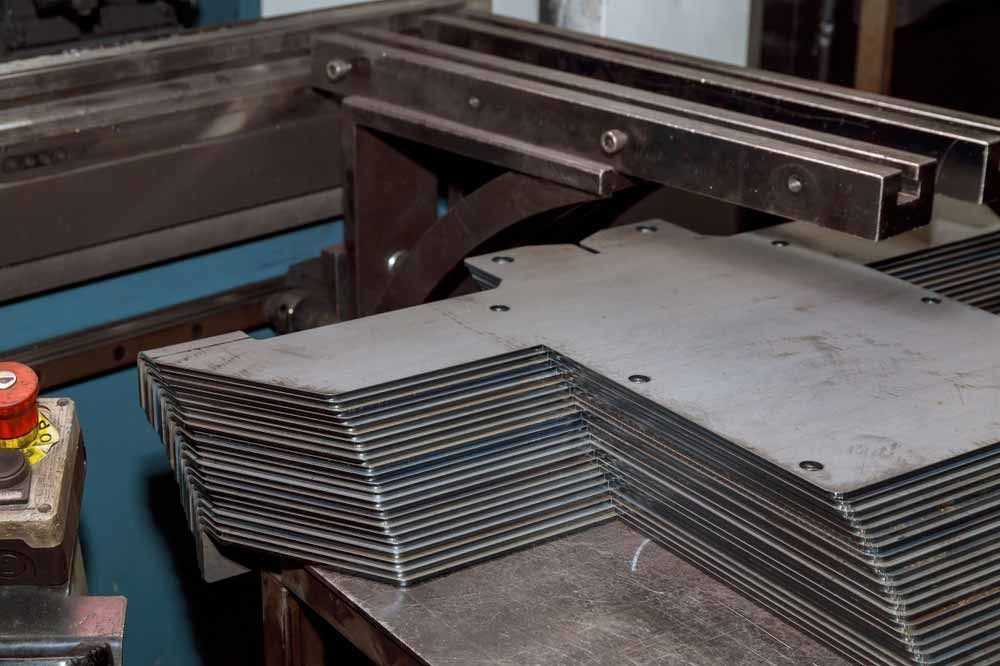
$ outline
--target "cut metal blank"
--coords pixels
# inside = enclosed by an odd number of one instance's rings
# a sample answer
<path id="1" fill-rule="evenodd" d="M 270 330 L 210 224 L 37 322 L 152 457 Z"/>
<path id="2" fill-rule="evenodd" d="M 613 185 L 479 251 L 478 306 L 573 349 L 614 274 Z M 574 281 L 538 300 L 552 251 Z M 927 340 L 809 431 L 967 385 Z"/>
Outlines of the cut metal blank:
<path id="1" fill-rule="evenodd" d="M 140 358 L 141 400 L 166 441 L 193 529 L 222 542 L 319 563 L 398 584 L 408 584 L 618 516 L 855 662 L 867 664 L 987 664 L 1000 662 L 1000 424 L 1000 318 L 949 299 L 928 308 L 925 288 L 794 245 L 779 247 L 755 235 L 724 238 L 699 236 L 656 221 L 657 233 L 636 233 L 635 227 L 610 228 L 575 246 L 527 247 L 467 261 L 471 272 L 488 291 L 267 340 L 232 335 L 145 353 Z M 892 265 L 906 277 L 955 258 L 946 251 Z M 499 302 L 510 307 L 500 317 L 488 307 Z"/>

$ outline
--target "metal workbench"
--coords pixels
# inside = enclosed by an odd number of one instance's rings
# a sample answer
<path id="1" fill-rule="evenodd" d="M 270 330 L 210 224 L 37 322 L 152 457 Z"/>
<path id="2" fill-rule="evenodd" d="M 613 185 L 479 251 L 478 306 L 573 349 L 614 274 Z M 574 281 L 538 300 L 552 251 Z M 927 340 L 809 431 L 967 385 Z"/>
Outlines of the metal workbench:
<path id="1" fill-rule="evenodd" d="M 720 666 L 806 664 L 816 666 L 841 666 L 844 661 L 755 605 L 617 521 L 414 586 L 403 589 L 317 567 L 295 568 L 263 575 L 266 666 L 345 662 L 319 637 L 332 627 L 380 666 L 412 664 L 438 665 L 513 664 L 528 666 L 673 665 Z"/>

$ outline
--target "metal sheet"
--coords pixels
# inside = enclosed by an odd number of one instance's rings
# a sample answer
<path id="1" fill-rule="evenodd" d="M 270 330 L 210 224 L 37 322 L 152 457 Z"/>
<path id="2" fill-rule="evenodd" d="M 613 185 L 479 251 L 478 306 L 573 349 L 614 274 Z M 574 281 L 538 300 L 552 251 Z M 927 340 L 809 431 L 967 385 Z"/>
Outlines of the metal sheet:
<path id="1" fill-rule="evenodd" d="M 562 245 L 512 250 L 513 264 L 494 264 L 486 256 L 470 263 L 504 279 L 499 289 L 265 341 L 245 341 L 177 358 L 172 363 L 191 370 L 323 395 L 342 394 L 544 343 L 549 347 L 772 462 L 811 485 L 836 493 L 849 493 L 1000 441 L 1000 426 L 992 415 L 1000 369 L 1000 319 L 955 302 L 925 303 L 926 291 L 868 269 L 792 246 L 782 247 L 756 237 L 719 238 L 699 237 L 661 224 L 657 233 L 641 233 L 630 227 L 601 232 L 586 242 L 596 253 Z M 352 353 L 378 339 L 375 361 Z M 825 468 L 809 473 L 798 466 L 804 460 L 821 460 Z M 638 385 L 627 382 L 633 374 L 651 375 L 654 381 Z M 408 331 L 408 336 L 385 336 L 381 330 Z M 508 305 L 510 312 L 491 312 L 493 304 Z"/>
<path id="2" fill-rule="evenodd" d="M 1000 658 L 1000 568 L 995 550 L 1000 498 L 994 407 L 1000 396 L 996 339 L 1000 320 L 980 310 L 927 297 L 924 290 L 868 268 L 754 234 L 727 238 L 700 236 L 657 221 L 602 231 L 577 246 L 536 246 L 468 260 L 487 291 L 266 341 L 228 338 L 141 357 L 144 404 L 168 447 L 193 529 L 224 543 L 290 556 L 405 585 L 617 516 L 848 657 L 863 664 L 986 664 Z M 543 473 L 566 481 L 565 470 L 587 459 L 603 476 L 573 473 L 570 484 L 538 493 L 533 485 Z M 954 396 L 958 378 L 979 390 Z M 964 353 L 941 353 L 945 336 Z M 312 430 L 301 430 L 300 415 L 308 415 Z"/>

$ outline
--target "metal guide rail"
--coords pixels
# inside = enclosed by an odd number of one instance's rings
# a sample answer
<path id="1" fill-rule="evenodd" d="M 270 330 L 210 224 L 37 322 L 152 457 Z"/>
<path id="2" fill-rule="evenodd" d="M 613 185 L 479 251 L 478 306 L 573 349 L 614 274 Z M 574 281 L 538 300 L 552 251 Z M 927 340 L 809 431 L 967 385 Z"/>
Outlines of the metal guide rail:
<path id="1" fill-rule="evenodd" d="M 997 197 L 999 123 L 991 120 L 919 106 L 909 109 L 903 101 L 838 93 L 837 88 L 812 90 L 806 82 L 713 66 L 663 53 L 486 15 L 446 12 L 421 17 L 418 32 L 353 27 L 318 37 L 313 54 L 313 84 L 344 100 L 345 108 L 362 112 L 358 124 L 518 170 L 605 193 L 612 174 L 667 185 L 789 218 L 807 220 L 869 238 L 880 239 L 928 223 L 934 191 L 983 204 Z"/>
<path id="2" fill-rule="evenodd" d="M 995 565 L 999 511 L 997 398 L 1000 319 L 875 270 L 754 234 L 715 239 L 653 221 L 599 232 L 579 247 L 563 245 L 524 247 L 467 261 L 485 291 L 263 341 L 235 334 L 146 353 L 140 363 L 141 399 L 168 447 L 193 530 L 214 542 L 276 553 L 403 585 L 617 517 L 858 664 L 987 664 L 1000 660 L 1000 582 Z M 953 354 L 939 344 L 944 338 L 964 353 Z"/>
<path id="3" fill-rule="evenodd" d="M 196 250 L 299 225 L 341 212 L 340 201 L 329 196 L 367 157 L 347 140 L 359 125 L 605 198 L 639 182 L 671 186 L 788 218 L 806 220 L 877 240 L 927 223 L 935 192 L 982 204 L 997 200 L 999 124 L 992 120 L 758 71 L 744 69 L 464 10 L 462 0 L 389 0 L 0 64 L 0 203 L 23 223 L 11 228 L 0 254 L 5 299 Z M 86 266 L 72 260 L 74 251 L 88 250 Z M 261 221 L 251 211 L 275 206 Z"/>

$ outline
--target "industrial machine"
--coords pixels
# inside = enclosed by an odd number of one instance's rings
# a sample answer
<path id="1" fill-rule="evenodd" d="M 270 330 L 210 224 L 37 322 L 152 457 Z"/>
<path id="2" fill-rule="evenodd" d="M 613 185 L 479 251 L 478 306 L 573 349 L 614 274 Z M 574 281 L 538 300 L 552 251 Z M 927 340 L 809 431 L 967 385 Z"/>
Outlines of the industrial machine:
<path id="1" fill-rule="evenodd" d="M 78 532 L 86 464 L 86 456 L 75 408 L 69 399 L 38 398 L 38 378 L 30 368 L 14 361 L 0 363 L 0 609 L 0 663 L 81 664 L 108 666 L 121 665 L 125 610 L 124 597 L 86 597 L 87 585 Z"/>
<path id="2" fill-rule="evenodd" d="M 29 215 L 0 250 L 0 298 L 15 297 L 343 214 L 345 238 L 284 278 L 8 354 L 37 364 L 44 385 L 139 361 L 142 403 L 167 445 L 206 580 L 216 580 L 288 558 L 405 586 L 618 518 L 857 664 L 992 664 L 998 657 L 995 559 L 998 325 L 1000 271 L 993 234 L 908 254 L 894 239 L 930 223 L 938 194 L 979 207 L 998 202 L 1000 121 L 478 13 L 453 0 L 396 0 L 130 44 L 48 61 L 44 67 L 0 66 L 1 202 Z M 872 266 L 782 236 L 788 219 L 885 245 Z M 292 334 L 260 342 L 239 333 L 264 321 Z"/>
<path id="3" fill-rule="evenodd" d="M 8 58 L 33 56 L 74 45 L 84 40 L 89 47 L 128 38 L 133 35 L 169 34 L 184 26 L 190 26 L 197 15 L 197 4 L 191 0 L 157 0 L 150 2 L 134 0 L 4 0 L 0 7 L 0 57 Z"/>

